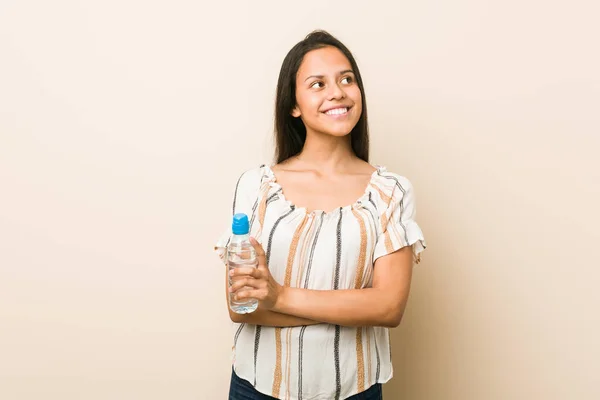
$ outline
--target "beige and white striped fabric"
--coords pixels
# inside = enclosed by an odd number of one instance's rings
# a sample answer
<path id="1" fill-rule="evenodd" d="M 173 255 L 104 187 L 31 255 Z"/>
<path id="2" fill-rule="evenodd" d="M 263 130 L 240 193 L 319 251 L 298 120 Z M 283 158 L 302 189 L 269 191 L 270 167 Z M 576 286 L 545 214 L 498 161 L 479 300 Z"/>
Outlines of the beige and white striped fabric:
<path id="1" fill-rule="evenodd" d="M 411 244 L 416 263 L 426 246 L 422 232 L 415 220 L 415 197 L 412 185 L 407 178 L 387 171 L 384 167 L 377 167 L 363 195 L 354 204 L 338 208 L 330 212 L 316 211 L 311 212 L 288 201 L 269 166 L 264 165 L 244 173 L 238 180 L 233 198 L 233 213 L 247 213 L 251 222 L 251 233 L 264 247 L 270 272 L 279 283 L 288 286 L 321 290 L 365 288 L 372 286 L 373 266 L 376 259 Z M 392 376 L 391 348 L 388 329 L 383 327 L 347 327 L 325 324 L 287 328 L 278 328 L 234 323 L 233 332 L 234 369 L 237 375 L 253 384 L 258 391 L 279 399 L 320 400 L 344 399 L 365 390 L 375 383 L 386 383 Z M 229 227 L 214 247 L 222 258 L 231 233 Z"/>

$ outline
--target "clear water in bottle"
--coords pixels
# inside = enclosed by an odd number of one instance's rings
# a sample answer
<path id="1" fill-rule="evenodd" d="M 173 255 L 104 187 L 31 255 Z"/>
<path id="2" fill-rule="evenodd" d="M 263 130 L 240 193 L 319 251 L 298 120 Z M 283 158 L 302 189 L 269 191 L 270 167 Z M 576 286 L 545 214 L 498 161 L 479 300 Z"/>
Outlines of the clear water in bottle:
<path id="1" fill-rule="evenodd" d="M 249 224 L 247 214 L 234 214 L 232 225 L 232 236 L 230 242 L 227 247 L 227 259 L 228 271 L 235 268 L 244 267 L 257 267 L 257 260 L 255 251 L 249 240 Z M 234 300 L 234 293 L 229 293 L 229 306 L 231 310 L 237 313 L 242 314 L 250 313 L 256 310 L 258 306 L 258 299 L 246 299 L 238 301 Z M 233 281 L 230 276 L 229 281 L 230 287 Z M 235 279 L 244 279 L 242 277 Z"/>

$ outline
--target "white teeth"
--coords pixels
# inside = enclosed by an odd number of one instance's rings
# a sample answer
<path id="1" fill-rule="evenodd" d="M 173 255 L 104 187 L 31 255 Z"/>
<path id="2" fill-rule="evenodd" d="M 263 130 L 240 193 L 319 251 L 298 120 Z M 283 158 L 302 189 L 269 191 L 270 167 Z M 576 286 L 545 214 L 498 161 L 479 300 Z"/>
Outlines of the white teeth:
<path id="1" fill-rule="evenodd" d="M 333 109 L 326 112 L 327 115 L 341 115 L 347 113 L 348 109 L 346 108 L 335 108 L 337 109 Z"/>

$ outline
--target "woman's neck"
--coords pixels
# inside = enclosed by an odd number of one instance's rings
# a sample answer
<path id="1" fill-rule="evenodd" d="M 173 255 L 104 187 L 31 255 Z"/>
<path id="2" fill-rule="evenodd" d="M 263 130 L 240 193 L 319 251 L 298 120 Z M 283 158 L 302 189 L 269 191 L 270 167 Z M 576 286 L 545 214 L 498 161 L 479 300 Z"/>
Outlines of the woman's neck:
<path id="1" fill-rule="evenodd" d="M 339 137 L 328 135 L 307 134 L 306 140 L 302 150 L 295 158 L 304 166 L 313 169 L 317 169 L 325 173 L 334 172 L 341 172 L 347 170 L 356 162 L 356 158 L 351 147 L 350 135 Z"/>

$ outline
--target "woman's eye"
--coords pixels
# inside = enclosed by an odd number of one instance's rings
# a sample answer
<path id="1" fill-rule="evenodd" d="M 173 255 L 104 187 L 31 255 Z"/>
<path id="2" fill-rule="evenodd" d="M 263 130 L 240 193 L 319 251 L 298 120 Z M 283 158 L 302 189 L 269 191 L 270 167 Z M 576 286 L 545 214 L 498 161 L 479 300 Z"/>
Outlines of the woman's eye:
<path id="1" fill-rule="evenodd" d="M 311 88 L 321 88 L 323 85 L 323 83 L 319 81 L 318 81 L 311 84 Z"/>
<path id="2" fill-rule="evenodd" d="M 345 77 L 342 79 L 342 83 L 349 84 L 353 82 L 351 81 L 353 81 L 351 77 Z"/>

